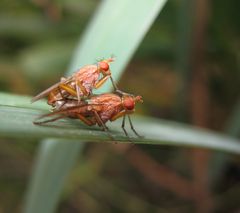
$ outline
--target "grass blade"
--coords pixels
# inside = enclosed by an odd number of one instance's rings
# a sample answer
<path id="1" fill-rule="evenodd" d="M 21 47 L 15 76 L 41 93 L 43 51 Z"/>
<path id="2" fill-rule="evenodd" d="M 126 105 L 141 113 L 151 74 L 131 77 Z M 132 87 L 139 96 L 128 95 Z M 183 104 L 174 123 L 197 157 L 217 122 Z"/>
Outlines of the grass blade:
<path id="1" fill-rule="evenodd" d="M 165 3 L 167 0 L 146 0 L 138 2 L 136 11 L 136 2 L 125 0 L 118 1 L 116 0 L 105 0 L 103 2 L 93 18 L 91 23 L 83 37 L 76 51 L 70 67 L 68 73 L 71 73 L 81 66 L 93 62 L 94 59 L 101 57 L 108 57 L 112 54 L 117 55 L 117 61 L 113 64 L 112 69 L 114 72 L 113 77 L 117 80 L 121 75 L 123 69 L 131 58 L 133 54 Z M 45 152 L 52 156 L 52 161 L 50 162 L 46 159 L 39 157 L 39 160 L 36 165 L 35 173 L 42 174 L 48 173 L 49 167 L 44 166 L 50 164 L 52 168 L 58 167 L 59 170 L 50 177 L 48 174 L 47 178 L 42 175 L 34 175 L 30 186 L 26 205 L 25 212 L 51 212 L 55 209 L 64 181 L 60 176 L 66 176 L 72 163 L 74 163 L 74 159 L 64 167 L 62 168 L 59 167 L 62 163 L 66 163 L 63 155 L 68 155 L 74 152 L 72 150 L 80 150 L 81 146 L 78 142 L 78 147 L 69 145 L 68 149 L 63 149 L 64 152 L 55 152 L 59 145 L 58 141 L 52 141 L 52 149 L 48 149 L 48 142 L 43 143 L 40 151 L 39 156 L 46 154 L 44 153 L 41 154 L 41 150 L 45 150 Z M 53 178 L 59 179 L 51 190 L 40 187 L 43 182 L 50 184 Z M 39 198 L 46 196 L 51 197 L 51 202 L 45 203 Z M 106 84 L 101 91 L 110 91 L 110 84 Z M 75 156 L 71 158 L 76 159 L 78 153 L 74 151 Z M 34 187 L 36 184 L 38 188 Z M 44 177 L 44 181 L 41 179 Z"/>
<path id="2" fill-rule="evenodd" d="M 42 139 L 47 137 L 72 140 L 102 142 L 111 140 L 107 134 L 96 127 L 89 127 L 76 120 L 67 119 L 58 121 L 41 126 L 32 124 L 32 121 L 39 115 L 47 112 L 44 110 L 27 108 L 27 102 L 25 108 L 17 106 L 4 106 L 0 101 L 0 116 L 2 120 L 0 127 L 0 135 L 5 137 L 26 138 L 35 138 Z M 136 128 L 144 138 L 136 138 L 133 134 L 129 134 L 132 136 L 131 141 L 134 143 L 142 144 L 169 145 L 189 147 L 198 147 L 205 148 L 233 153 L 240 154 L 240 141 L 234 138 L 211 131 L 174 122 L 146 117 L 133 116 L 133 121 Z M 57 142 L 51 142 L 42 147 L 43 156 L 50 156 L 45 158 L 40 155 L 39 159 L 53 163 L 54 160 L 49 161 L 49 157 L 54 159 L 55 154 L 57 153 L 63 157 L 65 163 L 68 161 L 65 158 L 66 154 L 63 150 L 68 150 L 69 154 L 73 152 L 72 147 L 76 148 L 81 142 L 74 144 L 67 141 L 61 140 L 61 143 L 55 147 Z M 126 137 L 121 130 L 121 118 L 118 121 L 111 123 L 110 127 L 112 136 L 119 142 L 130 143 L 129 138 Z M 65 147 L 61 152 L 59 147 Z M 8 100 L 11 100 L 11 95 L 9 95 Z M 48 169 L 51 164 L 46 164 Z M 53 150 L 48 153 L 48 149 Z M 62 161 L 60 165 L 65 165 Z M 19 95 L 18 100 L 22 99 Z M 26 100 L 25 96 L 22 100 Z M 3 102 L 7 105 L 7 101 Z M 58 162 L 56 162 L 56 166 L 58 166 Z"/>

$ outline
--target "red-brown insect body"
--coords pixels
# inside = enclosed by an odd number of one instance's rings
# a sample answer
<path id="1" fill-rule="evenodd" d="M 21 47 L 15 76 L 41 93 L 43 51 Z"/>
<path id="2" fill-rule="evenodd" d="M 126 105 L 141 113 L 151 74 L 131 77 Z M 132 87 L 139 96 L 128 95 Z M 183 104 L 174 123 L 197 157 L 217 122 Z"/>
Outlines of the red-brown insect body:
<path id="1" fill-rule="evenodd" d="M 76 106 L 71 108 L 63 107 L 67 110 L 64 110 L 65 113 L 70 113 L 71 115 L 76 114 L 80 114 L 86 117 L 90 117 L 94 116 L 94 111 L 98 113 L 104 124 L 108 121 L 112 121 L 113 118 L 121 112 L 127 109 L 126 114 L 130 114 L 134 112 L 135 106 L 135 98 L 132 96 L 121 97 L 115 94 L 110 93 L 106 93 L 106 94 L 97 95 L 92 97 L 86 102 L 80 102 L 80 105 L 78 105 L 76 100 L 72 104 L 73 106 L 75 105 Z M 125 103 L 129 103 L 130 101 L 131 105 L 132 106 L 126 106 Z M 88 104 L 85 107 L 84 104 Z"/>
<path id="2" fill-rule="evenodd" d="M 119 95 L 108 93 L 92 97 L 89 102 L 89 103 L 97 106 L 99 105 L 101 108 L 102 109 L 98 111 L 99 115 L 104 123 L 106 123 L 109 119 L 110 121 L 112 117 L 120 112 L 123 108 L 121 98 L 121 97 L 117 96 Z"/>
<path id="3" fill-rule="evenodd" d="M 32 102 L 36 101 L 48 95 L 48 104 L 52 106 L 53 112 L 39 117 L 39 119 L 50 116 L 58 116 L 48 120 L 42 121 L 35 121 L 34 124 L 41 124 L 55 121 L 62 118 L 67 117 L 79 119 L 87 125 L 91 126 L 96 124 L 103 127 L 103 130 L 108 131 L 108 127 L 104 124 L 108 121 L 113 121 L 123 116 L 122 124 L 121 127 L 128 138 L 128 134 L 125 128 L 125 117 L 127 117 L 132 131 L 139 137 L 141 137 L 136 131 L 133 126 L 130 116 L 134 111 L 136 102 L 142 102 L 142 96 L 134 96 L 119 90 L 111 76 L 111 71 L 109 67 L 110 62 L 114 61 L 113 57 L 105 60 L 100 61 L 95 65 L 87 65 L 81 68 L 71 76 L 67 78 L 62 78 L 60 82 L 55 84 L 46 90 L 42 92 L 33 98 Z M 92 90 L 100 87 L 110 78 L 116 94 L 110 93 L 92 96 Z"/>
<path id="4" fill-rule="evenodd" d="M 75 73 L 72 75 L 73 80 L 67 83 L 66 84 L 74 90 L 76 91 L 76 81 L 80 82 L 81 84 L 84 88 L 84 94 L 82 90 L 79 90 L 81 98 L 82 97 L 86 96 L 85 97 L 89 96 L 92 92 L 93 84 L 94 86 L 99 77 L 99 73 L 98 69 L 96 65 L 86 65 L 80 69 Z M 56 109 L 60 109 L 59 107 L 63 102 L 65 97 L 71 96 L 66 90 L 62 89 L 56 88 L 49 93 L 48 98 L 48 104 L 56 108 Z"/>
<path id="5" fill-rule="evenodd" d="M 89 96 L 92 92 L 92 88 L 93 90 L 94 86 L 99 78 L 100 74 L 97 65 L 86 65 L 80 69 L 75 73 L 73 74 L 73 78 L 75 82 L 73 82 L 73 85 L 76 90 L 76 83 L 77 81 L 85 88 L 86 92 L 87 93 L 83 94 L 83 91 L 80 90 L 80 95 L 83 96 Z"/>
<path id="6" fill-rule="evenodd" d="M 111 75 L 111 72 L 109 68 L 109 63 L 115 59 L 111 58 L 109 59 L 103 60 L 99 62 L 95 65 L 87 65 L 81 68 L 71 76 L 69 78 L 65 78 L 58 83 L 49 88 L 33 98 L 32 102 L 36 101 L 48 95 L 48 103 L 54 107 L 58 105 L 57 101 L 61 101 L 67 97 L 72 97 L 77 98 L 79 102 L 82 97 L 87 97 L 92 94 L 92 89 L 100 87 Z"/>
<path id="7" fill-rule="evenodd" d="M 56 112 L 53 114 L 58 114 L 58 113 L 77 118 L 77 115 L 80 114 L 85 117 L 94 117 L 94 111 L 98 113 L 103 122 L 104 123 L 105 123 L 109 120 L 115 115 L 120 112 L 123 108 L 122 104 L 121 99 L 122 98 L 117 95 L 109 93 L 106 94 L 98 95 L 92 97 L 87 101 L 82 101 L 79 103 L 75 100 L 67 101 L 66 104 L 59 108 L 57 109 L 56 107 Z"/>
<path id="8" fill-rule="evenodd" d="M 35 124 L 40 124 L 54 121 L 64 117 L 68 117 L 72 118 L 79 119 L 87 125 L 91 126 L 96 125 L 102 126 L 105 131 L 109 130 L 108 129 L 105 124 L 108 121 L 113 121 L 123 116 L 122 128 L 126 136 L 129 136 L 125 128 L 125 118 L 127 115 L 132 131 L 139 137 L 141 137 L 134 128 L 129 115 L 133 113 L 135 108 L 135 102 L 142 102 L 142 96 L 125 95 L 121 96 L 110 93 L 106 94 L 97 95 L 91 97 L 85 101 L 80 101 L 73 99 L 63 100 L 60 107 L 55 107 L 54 112 L 41 116 L 40 118 L 57 115 L 59 116 L 49 120 L 40 122 L 36 121 Z"/>

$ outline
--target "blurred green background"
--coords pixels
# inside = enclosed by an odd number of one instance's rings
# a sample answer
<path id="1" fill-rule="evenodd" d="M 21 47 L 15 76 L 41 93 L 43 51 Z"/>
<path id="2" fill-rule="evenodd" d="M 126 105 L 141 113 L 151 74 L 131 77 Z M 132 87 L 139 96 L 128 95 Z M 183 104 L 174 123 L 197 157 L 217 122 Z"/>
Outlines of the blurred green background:
<path id="1" fill-rule="evenodd" d="M 143 95 L 144 104 L 137 106 L 137 113 L 196 125 L 238 136 L 240 121 L 236 119 L 240 109 L 239 98 L 240 72 L 240 13 L 240 2 L 236 0 L 227 1 L 223 0 L 169 0 L 149 31 L 124 73 L 118 85 L 127 92 Z M 240 193 L 240 158 L 235 155 L 220 155 L 206 150 L 147 145 L 133 145 L 89 143 L 84 147 L 84 152 L 80 157 L 81 163 L 77 164 L 69 176 L 56 212 L 236 212 L 240 211 L 239 197 Z M 54 0 L 10 1 L 2 0 L 0 6 L 0 91 L 18 94 L 35 95 L 60 79 L 64 74 L 68 66 L 80 34 L 84 31 L 100 2 L 96 0 Z M 0 138 L 0 212 L 21 212 L 24 197 L 39 143 L 35 141 L 11 140 Z M 94 57 L 90 63 L 96 63 Z"/>

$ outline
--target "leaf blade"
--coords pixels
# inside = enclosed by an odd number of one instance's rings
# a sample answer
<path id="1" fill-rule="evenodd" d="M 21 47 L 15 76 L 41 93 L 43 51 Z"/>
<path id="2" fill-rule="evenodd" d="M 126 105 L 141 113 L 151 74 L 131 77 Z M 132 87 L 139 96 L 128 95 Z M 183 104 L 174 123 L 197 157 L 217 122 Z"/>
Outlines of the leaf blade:
<path id="1" fill-rule="evenodd" d="M 136 10 L 133 1 L 123 0 L 119 1 L 115 0 L 104 0 L 102 3 L 98 11 L 94 17 L 83 38 L 80 42 L 76 50 L 75 54 L 68 72 L 69 75 L 71 73 L 80 66 L 90 63 L 98 57 L 109 57 L 109 54 L 115 53 L 118 57 L 117 63 L 113 63 L 112 70 L 115 70 L 113 77 L 118 80 L 124 68 L 132 56 L 144 36 L 150 27 L 158 13 L 159 13 L 166 2 L 166 0 L 147 0 L 138 2 L 138 10 Z M 42 183 L 42 176 L 34 176 L 31 182 L 28 194 L 28 197 L 35 197 L 27 200 L 25 212 L 44 212 L 46 213 L 51 212 L 55 209 L 57 201 L 59 197 L 60 190 L 63 186 L 63 180 L 56 185 L 55 184 L 55 189 L 58 193 L 53 194 L 52 202 L 47 205 L 43 202 L 41 206 L 41 197 L 51 194 L 51 192 L 45 188 L 41 189 L 40 187 L 36 189 L 32 186 Z M 53 148 L 48 152 L 53 155 L 55 160 L 51 162 L 53 167 L 56 165 L 53 162 L 62 162 L 62 158 L 61 153 L 55 153 Z M 42 159 L 37 162 L 35 172 L 38 172 L 38 167 L 40 171 L 44 164 L 50 164 L 47 160 Z M 69 171 L 70 163 L 59 170 L 58 176 L 65 175 Z M 123 15 L 117 19 L 111 19 L 115 12 L 110 13 L 113 8 L 117 8 L 118 13 Z M 70 149 L 76 149 L 80 151 L 81 146 L 75 147 L 70 146 L 65 151 L 65 155 L 73 151 Z M 120 46 L 118 40 L 119 42 L 126 33 L 134 35 L 129 39 L 123 39 Z M 112 86 L 108 83 L 99 91 L 109 91 Z M 45 181 L 51 182 L 51 179 L 58 178 L 50 175 Z M 54 140 L 53 145 L 58 149 L 58 142 Z M 48 141 L 42 144 L 43 147 L 48 147 Z M 73 152 L 75 161 L 77 157 L 77 152 Z M 127 18 L 132 16 L 134 14 L 139 14 L 139 16 L 132 17 L 131 19 Z M 131 29 L 131 26 L 138 26 L 138 28 Z M 124 22 L 123 17 L 125 17 L 126 22 Z M 73 165 L 74 160 L 70 161 Z M 103 30 L 102 26 L 106 26 Z"/>
<path id="2" fill-rule="evenodd" d="M 173 122 L 141 116 L 133 116 L 134 127 L 145 137 L 143 139 L 137 138 L 131 133 L 131 143 L 144 144 L 164 145 L 208 148 L 209 149 L 217 150 L 240 154 L 240 141 L 234 138 L 207 130 Z M 76 120 L 67 119 L 58 121 L 41 126 L 32 124 L 33 120 L 46 111 L 19 107 L 12 107 L 0 105 L 0 117 L 2 118 L 2 122 L 0 126 L 0 135 L 6 137 L 10 136 L 17 138 L 30 138 L 43 139 L 47 137 L 53 138 L 73 140 L 86 141 L 102 142 L 111 140 L 106 133 L 95 127 L 89 127 Z M 122 122 L 119 120 L 108 124 L 111 130 L 111 133 L 118 142 L 130 143 L 129 139 L 125 137 L 120 127 Z"/>

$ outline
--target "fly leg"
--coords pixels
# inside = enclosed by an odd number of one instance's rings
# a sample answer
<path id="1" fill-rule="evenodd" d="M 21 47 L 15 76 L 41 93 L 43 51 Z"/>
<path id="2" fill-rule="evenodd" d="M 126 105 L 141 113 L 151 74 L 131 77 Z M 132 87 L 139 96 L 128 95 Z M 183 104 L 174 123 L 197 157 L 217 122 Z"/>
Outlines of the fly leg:
<path id="1" fill-rule="evenodd" d="M 64 115 L 62 115 L 48 120 L 42 121 L 33 121 L 33 123 L 37 125 L 41 125 L 46 123 L 53 122 L 55 121 L 63 118 L 67 116 Z M 41 117 L 37 118 L 39 119 L 43 118 Z"/>
<path id="2" fill-rule="evenodd" d="M 66 97 L 65 97 L 64 96 L 64 95 L 60 87 L 57 87 L 58 91 L 60 94 L 62 98 L 62 101 L 64 101 L 64 103 L 60 105 L 59 109 L 60 108 L 64 106 L 66 102 L 65 103 L 65 98 L 66 98 L 69 96 L 67 94 Z M 64 82 L 66 79 L 67 78 L 61 77 L 61 82 Z"/>
<path id="3" fill-rule="evenodd" d="M 128 117 L 128 121 L 129 119 L 130 126 L 132 130 L 135 134 L 137 136 L 140 138 L 144 137 L 142 136 L 140 136 L 135 129 L 132 123 L 131 119 L 129 115 L 127 115 Z"/>
<path id="4" fill-rule="evenodd" d="M 110 79 L 114 88 L 115 92 L 121 95 L 121 96 L 126 95 L 131 95 L 129 96 L 133 95 L 122 91 L 119 89 L 118 88 L 115 82 L 111 76 L 110 75 Z"/>
<path id="5" fill-rule="evenodd" d="M 67 94 L 65 98 L 64 95 L 61 89 L 61 88 L 58 87 L 58 90 L 60 94 L 62 99 L 61 100 L 61 101 L 65 101 L 58 107 L 59 109 L 62 108 L 66 103 L 66 101 L 68 96 Z"/>
<path id="6" fill-rule="evenodd" d="M 110 79 L 114 88 L 115 91 L 120 91 L 117 86 L 115 82 L 111 76 L 110 75 Z"/>
<path id="7" fill-rule="evenodd" d="M 110 121 L 114 121 L 119 118 L 125 116 L 127 114 L 126 111 L 127 110 L 123 110 L 119 112 L 110 119 Z"/>
<path id="8" fill-rule="evenodd" d="M 91 126 L 95 124 L 94 122 L 88 119 L 82 115 L 81 114 L 77 114 L 77 116 L 80 120 L 86 124 L 86 125 Z"/>
<path id="9" fill-rule="evenodd" d="M 80 103 L 81 97 L 80 98 L 81 94 L 80 87 L 79 88 L 78 83 L 76 80 L 76 85 L 77 97 L 78 103 Z"/>
<path id="10" fill-rule="evenodd" d="M 61 78 L 61 81 L 62 83 L 59 84 L 58 89 L 59 92 L 63 100 L 70 95 L 76 97 L 77 95 L 76 91 L 70 86 L 67 84 L 63 82 L 66 80 L 65 78 Z M 61 90 L 65 90 L 68 94 L 67 95 L 63 94 L 63 91 Z"/>
<path id="11" fill-rule="evenodd" d="M 82 84 L 80 81 L 76 81 L 75 84 L 76 82 L 76 87 L 77 95 L 78 103 L 80 103 L 81 99 L 81 95 L 84 96 L 88 96 L 89 94 L 86 89 Z"/>
<path id="12" fill-rule="evenodd" d="M 110 79 L 114 88 L 115 92 L 121 95 L 125 95 L 128 93 L 122 92 L 124 91 L 119 90 L 115 82 L 111 76 L 110 75 Z"/>
<path id="13" fill-rule="evenodd" d="M 97 123 L 101 125 L 102 126 L 104 131 L 109 131 L 108 127 L 105 125 L 101 118 L 96 111 L 94 111 L 95 117 L 97 121 Z"/>
<path id="14" fill-rule="evenodd" d="M 105 76 L 98 81 L 95 86 L 96 90 L 97 89 L 103 85 L 107 80 L 109 77 L 110 79 L 115 91 L 118 93 L 122 94 L 122 95 L 125 93 L 118 89 L 118 88 L 112 77 L 110 75 L 106 75 L 108 76 Z"/>
<path id="15" fill-rule="evenodd" d="M 76 91 L 72 88 L 69 86 L 65 84 L 59 84 L 58 88 L 59 87 L 61 89 L 65 90 L 66 91 L 72 96 L 76 97 L 77 95 Z"/>
<path id="16" fill-rule="evenodd" d="M 122 124 L 121 126 L 126 136 L 127 138 L 128 136 L 129 141 L 132 142 L 130 139 L 130 138 L 125 128 L 125 118 L 127 114 L 126 110 L 123 110 L 121 111 L 110 119 L 110 121 L 113 121 L 121 117 L 123 117 Z"/>
<path id="17" fill-rule="evenodd" d="M 76 81 L 76 85 L 80 88 L 81 91 L 84 96 L 88 96 L 88 92 L 84 86 L 83 86 L 82 82 L 78 81 Z"/>
<path id="18" fill-rule="evenodd" d="M 60 87 L 58 87 L 58 90 L 62 98 L 63 101 L 64 99 L 64 95 Z"/>
<path id="19" fill-rule="evenodd" d="M 128 136 L 128 134 L 126 134 L 125 125 L 125 116 L 127 115 L 129 120 L 130 126 L 132 130 L 135 134 L 136 135 L 139 137 L 143 137 L 139 135 L 134 128 L 131 120 L 129 114 L 130 112 L 125 111 L 127 110 L 123 110 L 121 111 L 111 118 L 110 121 L 113 121 L 121 117 L 123 117 L 122 127 L 126 136 Z"/>
<path id="20" fill-rule="evenodd" d="M 125 128 L 125 119 L 126 115 L 123 116 L 122 125 L 121 126 L 126 136 L 129 138 L 129 136 Z"/>
<path id="21" fill-rule="evenodd" d="M 101 118 L 95 110 L 94 113 L 97 121 L 97 123 L 101 124 L 101 127 L 102 125 L 104 132 L 105 130 L 111 139 L 112 140 L 114 140 L 113 136 L 111 135 L 108 128 L 104 123 Z"/>
<path id="22" fill-rule="evenodd" d="M 131 140 L 125 128 L 125 119 L 126 115 L 124 115 L 123 118 L 122 122 L 122 126 L 121 126 L 126 136 L 127 138 L 128 136 L 129 141 L 133 146 L 134 144 L 132 140 Z"/>
<path id="23" fill-rule="evenodd" d="M 103 77 L 97 81 L 94 87 L 97 89 L 103 85 L 107 80 L 107 79 L 111 76 L 107 75 Z"/>
<path id="24" fill-rule="evenodd" d="M 73 100 L 73 98 L 69 98 L 69 96 L 72 94 L 68 94 L 70 93 L 64 95 L 63 92 L 59 86 L 58 89 L 58 90 L 60 94 L 62 99 L 60 100 L 64 101 L 69 100 Z M 65 101 L 64 105 L 66 103 Z"/>
<path id="25" fill-rule="evenodd" d="M 107 80 L 109 77 L 110 79 L 112 84 L 115 92 L 121 95 L 127 95 L 129 94 L 124 92 L 120 90 L 119 90 L 115 82 L 111 76 L 110 75 L 106 75 L 108 76 L 105 76 L 98 81 L 95 86 L 96 90 L 97 89 L 103 85 Z"/>

